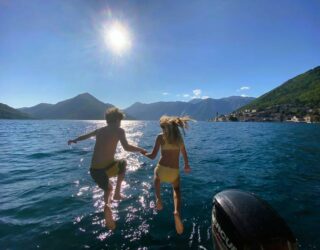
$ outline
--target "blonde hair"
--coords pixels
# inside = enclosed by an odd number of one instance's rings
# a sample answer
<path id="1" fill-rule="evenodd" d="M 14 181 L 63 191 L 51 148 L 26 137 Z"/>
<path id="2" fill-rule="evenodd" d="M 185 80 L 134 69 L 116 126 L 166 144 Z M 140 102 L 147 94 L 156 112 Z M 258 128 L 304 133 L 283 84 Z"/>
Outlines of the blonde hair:
<path id="1" fill-rule="evenodd" d="M 183 139 L 181 134 L 179 128 L 182 130 L 184 135 L 185 135 L 185 129 L 188 129 L 188 121 L 194 121 L 188 116 L 181 117 L 173 116 L 167 116 L 165 115 L 160 118 L 160 125 L 164 132 L 164 138 L 168 143 L 173 144 L 179 144 L 183 143 Z"/>
<path id="2" fill-rule="evenodd" d="M 124 114 L 117 108 L 114 107 L 107 109 L 105 116 L 105 118 L 108 124 L 111 124 L 117 122 L 115 121 L 120 121 L 124 118 Z"/>

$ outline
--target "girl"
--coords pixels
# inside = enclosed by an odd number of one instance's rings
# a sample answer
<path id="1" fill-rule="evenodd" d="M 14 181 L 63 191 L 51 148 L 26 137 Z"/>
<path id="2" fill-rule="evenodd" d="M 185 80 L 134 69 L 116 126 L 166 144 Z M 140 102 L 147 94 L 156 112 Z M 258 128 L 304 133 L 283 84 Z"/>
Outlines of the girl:
<path id="1" fill-rule="evenodd" d="M 178 234 L 183 234 L 183 224 L 180 216 L 181 200 L 180 186 L 179 167 L 179 156 L 181 151 L 184 161 L 184 171 L 188 174 L 191 170 L 188 161 L 188 157 L 179 128 L 181 128 L 184 134 L 184 128 L 188 127 L 187 122 L 191 120 L 189 117 L 178 117 L 162 116 L 160 119 L 160 126 L 163 132 L 157 136 L 155 144 L 152 152 L 144 155 L 153 160 L 157 155 L 160 148 L 161 150 L 161 157 L 154 171 L 154 181 L 156 200 L 156 210 L 162 210 L 163 206 L 160 194 L 160 182 L 166 182 L 171 183 L 173 188 L 174 210 L 174 217 L 176 230 Z"/>

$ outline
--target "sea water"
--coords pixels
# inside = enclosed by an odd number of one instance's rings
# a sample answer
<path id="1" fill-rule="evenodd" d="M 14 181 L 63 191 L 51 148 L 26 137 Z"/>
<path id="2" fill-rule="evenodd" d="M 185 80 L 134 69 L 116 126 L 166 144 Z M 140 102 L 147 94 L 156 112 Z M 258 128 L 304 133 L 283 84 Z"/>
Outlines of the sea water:
<path id="1" fill-rule="evenodd" d="M 219 192 L 228 189 L 239 189 L 254 193 L 269 203 L 287 223 L 297 238 L 300 249 L 320 249 L 320 124 L 270 123 L 214 123 L 200 122 L 192 123 L 184 138 L 192 170 L 191 174 L 185 174 L 181 166 L 182 214 L 185 230 L 182 236 L 176 234 L 174 227 L 172 189 L 168 184 L 162 185 L 163 211 L 157 212 L 154 208 L 153 170 L 157 161 L 152 161 L 136 153 L 127 153 L 118 145 L 116 158 L 127 158 L 128 167 L 122 193 L 128 197 L 125 201 L 111 203 L 117 223 L 116 231 L 112 232 L 104 228 L 103 205 L 103 193 L 92 180 L 88 171 L 95 142 L 93 138 L 71 146 L 67 146 L 67 140 L 105 125 L 105 121 L 0 120 L 0 249 L 161 249 L 213 249 L 211 230 L 212 197 Z M 129 142 L 151 150 L 160 128 L 157 121 L 123 121 L 122 126 L 125 130 Z"/>

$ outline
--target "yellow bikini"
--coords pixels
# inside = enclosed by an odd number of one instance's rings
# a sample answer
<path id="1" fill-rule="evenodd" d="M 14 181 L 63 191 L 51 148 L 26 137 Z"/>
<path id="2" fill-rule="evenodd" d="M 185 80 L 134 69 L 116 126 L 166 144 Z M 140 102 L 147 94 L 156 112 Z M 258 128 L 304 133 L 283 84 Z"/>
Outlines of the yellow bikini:
<path id="1" fill-rule="evenodd" d="M 179 170 L 178 168 L 174 168 L 157 164 L 156 168 L 155 169 L 155 174 L 159 177 L 161 182 L 167 182 L 172 183 L 177 180 L 177 179 L 179 176 Z M 165 143 L 161 145 L 161 150 L 180 150 L 180 144 L 171 144 L 165 141 L 164 139 Z"/>
<path id="2" fill-rule="evenodd" d="M 180 148 L 180 144 L 171 144 L 165 141 L 165 143 L 161 145 L 161 149 L 164 150 L 179 150 Z"/>
<path id="3" fill-rule="evenodd" d="M 172 183 L 179 177 L 179 170 L 178 168 L 174 168 L 163 166 L 159 164 L 158 163 L 155 169 L 155 172 L 158 177 L 159 177 L 161 182 L 165 182 Z"/>

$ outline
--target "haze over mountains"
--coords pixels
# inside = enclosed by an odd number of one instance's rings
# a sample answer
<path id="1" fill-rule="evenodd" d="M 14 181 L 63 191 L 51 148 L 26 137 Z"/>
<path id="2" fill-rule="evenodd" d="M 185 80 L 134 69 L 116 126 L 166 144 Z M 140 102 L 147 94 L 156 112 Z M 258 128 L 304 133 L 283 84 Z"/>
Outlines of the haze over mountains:
<path id="1" fill-rule="evenodd" d="M 210 119 L 214 117 L 218 114 L 227 114 L 233 111 L 254 100 L 254 98 L 250 97 L 232 96 L 232 97 L 217 99 L 208 98 L 206 99 L 194 99 L 188 102 L 183 102 L 179 101 L 173 102 L 157 102 L 149 104 L 144 104 L 138 102 L 129 107 L 125 109 L 125 113 L 140 120 L 156 120 L 160 118 L 163 114 L 170 115 L 176 115 L 180 116 L 184 115 L 188 115 L 197 120 L 206 120 Z"/>
<path id="2" fill-rule="evenodd" d="M 138 102 L 125 109 L 124 109 L 127 119 L 150 120 L 158 120 L 163 114 L 172 115 L 189 115 L 197 120 L 207 120 L 214 117 L 218 114 L 227 114 L 248 103 L 255 98 L 234 96 L 229 98 L 215 99 L 210 98 L 206 99 L 194 99 L 189 102 L 183 102 L 179 101 L 175 102 L 159 102 L 148 104 L 144 104 Z M 30 107 L 20 108 L 17 112 L 22 112 L 28 114 L 31 118 L 38 119 L 68 119 L 91 120 L 95 120 L 104 119 L 105 110 L 113 106 L 112 104 L 104 103 L 88 93 L 84 93 L 70 99 L 53 104 L 43 103 Z"/>

